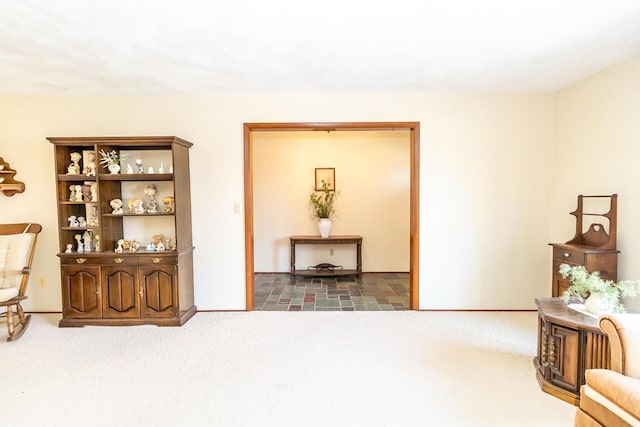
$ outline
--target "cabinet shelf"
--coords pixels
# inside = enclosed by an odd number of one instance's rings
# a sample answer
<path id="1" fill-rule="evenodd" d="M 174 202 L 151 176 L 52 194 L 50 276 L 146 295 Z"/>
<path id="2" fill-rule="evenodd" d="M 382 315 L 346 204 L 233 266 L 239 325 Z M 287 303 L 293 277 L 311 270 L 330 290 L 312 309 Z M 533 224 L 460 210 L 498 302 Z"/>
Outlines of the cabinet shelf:
<path id="1" fill-rule="evenodd" d="M 62 174 L 58 174 L 57 177 L 58 181 L 96 181 L 96 177 L 94 176 L 78 175 Z"/>
<path id="2" fill-rule="evenodd" d="M 57 199 L 59 246 L 57 255 L 60 261 L 62 297 L 62 317 L 58 326 L 111 325 L 118 326 L 148 324 L 163 326 L 180 326 L 195 314 L 193 282 L 193 255 L 189 169 L 189 151 L 191 143 L 176 137 L 163 136 L 159 137 L 57 137 L 46 138 L 54 145 L 54 155 Z M 130 155 L 148 165 L 170 165 L 177 173 L 110 174 L 100 165 L 96 165 L 97 175 L 68 174 L 67 171 L 93 170 L 95 154 L 103 151 Z M 124 210 L 128 210 L 126 200 L 154 198 L 159 204 L 163 197 L 172 199 L 171 207 L 175 212 L 165 212 L 136 214 L 132 213 L 113 214 L 110 203 L 115 199 L 125 200 Z M 91 184 L 92 201 L 68 201 L 74 193 L 70 187 Z M 137 252 L 114 252 L 120 240 L 139 241 L 141 246 Z M 147 242 L 160 238 L 165 247 L 176 250 L 146 251 Z M 89 218 L 87 227 L 70 227 L 67 218 L 72 216 Z M 155 184 L 157 198 L 147 191 Z M 78 233 L 83 237 L 79 242 L 74 239 Z M 161 218 L 158 222 L 150 217 Z M 88 251 L 78 251 L 81 247 Z"/>
<path id="3" fill-rule="evenodd" d="M 148 213 L 140 214 L 127 213 L 119 214 L 114 214 L 110 213 L 112 214 L 102 214 L 102 217 L 160 217 L 175 216 L 175 213 L 160 213 L 152 214 Z"/>
<path id="4" fill-rule="evenodd" d="M 161 174 L 150 174 L 145 173 L 145 174 L 99 174 L 99 180 L 104 181 L 172 181 L 174 178 L 173 174 L 167 174 L 169 173 Z"/>

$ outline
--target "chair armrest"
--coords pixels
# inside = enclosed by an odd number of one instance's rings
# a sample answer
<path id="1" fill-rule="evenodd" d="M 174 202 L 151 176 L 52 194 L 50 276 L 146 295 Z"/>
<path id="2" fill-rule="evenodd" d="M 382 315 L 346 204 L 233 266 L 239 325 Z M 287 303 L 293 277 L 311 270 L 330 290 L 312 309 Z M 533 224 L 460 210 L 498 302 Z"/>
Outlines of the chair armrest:
<path id="1" fill-rule="evenodd" d="M 608 336 L 611 355 L 611 369 L 624 375 L 640 379 L 640 314 L 608 314 L 600 317 L 599 321 L 599 325 L 602 331 Z"/>
<path id="2" fill-rule="evenodd" d="M 591 369 L 584 372 L 586 381 L 583 391 L 587 398 L 595 401 L 616 413 L 620 416 L 619 408 L 637 420 L 640 420 L 640 380 L 628 377 L 610 370 L 600 369 Z M 581 401 L 581 408 L 583 407 L 582 400 Z"/>

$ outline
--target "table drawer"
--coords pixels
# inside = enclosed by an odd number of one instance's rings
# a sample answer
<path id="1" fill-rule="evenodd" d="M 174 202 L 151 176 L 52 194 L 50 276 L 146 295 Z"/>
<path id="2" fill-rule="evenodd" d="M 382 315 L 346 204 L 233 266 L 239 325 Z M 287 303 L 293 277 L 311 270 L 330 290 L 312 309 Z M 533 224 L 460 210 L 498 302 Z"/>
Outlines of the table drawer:
<path id="1" fill-rule="evenodd" d="M 560 260 L 562 264 L 563 262 L 568 263 L 582 265 L 584 264 L 584 251 L 565 248 L 559 247 L 554 247 L 553 252 L 553 256 L 554 260 Z"/>

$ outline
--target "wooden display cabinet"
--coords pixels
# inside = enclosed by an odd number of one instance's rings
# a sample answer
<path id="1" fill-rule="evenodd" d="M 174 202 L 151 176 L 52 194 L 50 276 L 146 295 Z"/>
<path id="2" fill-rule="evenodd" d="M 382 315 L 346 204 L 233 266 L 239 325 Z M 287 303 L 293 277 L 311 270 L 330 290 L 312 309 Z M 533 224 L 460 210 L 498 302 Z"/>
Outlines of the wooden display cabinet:
<path id="1" fill-rule="evenodd" d="M 171 136 L 167 137 L 56 137 L 47 138 L 54 146 L 59 235 L 63 316 L 59 326 L 155 324 L 161 326 L 180 326 L 196 313 L 193 294 L 193 255 L 190 190 L 189 155 L 190 142 Z M 131 213 L 126 201 L 133 198 L 142 199 L 147 206 L 149 198 L 143 190 L 152 184 L 157 188 L 158 212 Z M 128 159 L 122 161 L 120 174 L 112 174 L 99 163 L 101 151 L 108 152 L 113 150 L 120 155 L 129 155 Z M 171 239 L 160 252 L 146 246 L 153 236 L 160 233 Z M 140 242 L 140 250 L 116 252 L 120 239 Z M 137 165 L 131 174 L 126 171 L 125 164 L 135 164 L 135 159 L 141 159 L 144 167 L 152 166 L 155 170 L 143 169 L 146 173 L 140 173 Z M 111 205 L 113 199 L 123 200 L 123 213 L 116 213 Z M 79 174 L 71 158 L 72 153 L 80 153 Z M 95 176 L 88 166 L 92 152 L 95 157 Z M 160 203 L 163 198 L 171 198 L 175 202 L 171 208 Z M 76 223 L 69 219 L 83 217 L 84 221 Z M 166 169 L 158 172 L 161 165 Z"/>
<path id="2" fill-rule="evenodd" d="M 571 266 L 582 265 L 590 272 L 599 271 L 602 278 L 609 280 L 617 281 L 617 260 L 619 252 L 616 248 L 617 232 L 617 194 L 603 196 L 578 196 L 577 209 L 570 214 L 576 217 L 576 229 L 574 237 L 565 243 L 549 243 L 553 248 L 552 275 L 552 297 L 560 297 L 571 284 L 567 279 L 563 279 L 558 270 L 560 265 L 564 263 Z M 600 213 L 585 212 L 584 207 L 585 199 L 595 199 L 601 201 L 608 202 L 608 211 Z M 603 223 L 595 222 L 590 224 L 587 230 L 583 232 L 583 226 L 586 217 L 599 217 L 608 222 L 608 234 Z"/>

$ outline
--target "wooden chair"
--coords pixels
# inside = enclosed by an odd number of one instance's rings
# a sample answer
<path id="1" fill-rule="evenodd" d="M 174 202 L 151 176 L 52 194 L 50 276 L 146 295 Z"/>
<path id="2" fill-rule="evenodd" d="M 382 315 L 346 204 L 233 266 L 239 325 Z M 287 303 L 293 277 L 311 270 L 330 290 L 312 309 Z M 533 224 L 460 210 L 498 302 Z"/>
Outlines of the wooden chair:
<path id="1" fill-rule="evenodd" d="M 28 327 L 31 315 L 25 315 L 21 306 L 21 301 L 27 298 L 26 291 L 38 233 L 43 229 L 40 224 L 18 223 L 16 224 L 0 224 L 0 307 L 6 307 L 6 312 L 0 315 L 7 318 L 8 336 L 7 341 L 17 340 Z M 13 307 L 17 313 L 17 319 L 14 319 Z"/>

